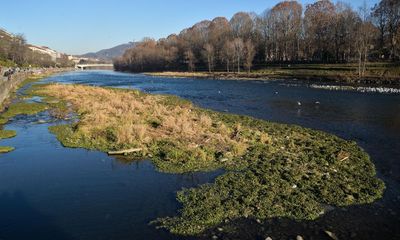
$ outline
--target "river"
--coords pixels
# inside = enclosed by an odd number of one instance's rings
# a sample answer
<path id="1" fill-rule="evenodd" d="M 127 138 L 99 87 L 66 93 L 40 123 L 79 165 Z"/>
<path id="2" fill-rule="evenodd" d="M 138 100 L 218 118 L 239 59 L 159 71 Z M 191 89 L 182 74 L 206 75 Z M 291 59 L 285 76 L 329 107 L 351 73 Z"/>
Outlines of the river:
<path id="1" fill-rule="evenodd" d="M 16 138 L 1 140 L 1 145 L 15 146 L 16 150 L 7 154 L 0 155 L 0 239 L 171 239 L 182 239 L 147 224 L 158 217 L 175 215 L 180 206 L 175 199 L 175 193 L 183 187 L 190 187 L 213 181 L 222 171 L 192 173 L 188 174 L 168 174 L 157 172 L 149 160 L 130 162 L 110 157 L 101 152 L 64 148 L 46 128 L 53 123 L 38 124 L 38 120 L 49 119 L 47 112 L 34 116 L 17 116 L 6 125 L 5 129 L 17 130 Z M 243 226 L 242 233 L 227 234 L 227 238 L 264 238 L 268 235 L 274 238 L 292 238 L 297 235 L 317 239 L 328 237 L 323 231 L 328 229 L 343 239 L 400 239 L 400 134 L 400 94 L 363 93 L 354 91 L 334 91 L 311 88 L 308 83 L 293 81 L 243 81 L 153 77 L 140 74 L 129 74 L 110 71 L 79 71 L 52 76 L 40 82 L 70 83 L 138 89 L 146 92 L 177 95 L 190 100 L 199 106 L 220 111 L 242 114 L 272 121 L 299 125 L 332 133 L 346 139 L 354 140 L 368 152 L 376 166 L 379 177 L 385 181 L 387 188 L 383 199 L 369 205 L 334 209 L 315 221 L 298 222 L 282 219 L 270 220 L 265 226 L 246 220 L 237 222 L 237 226 Z"/>

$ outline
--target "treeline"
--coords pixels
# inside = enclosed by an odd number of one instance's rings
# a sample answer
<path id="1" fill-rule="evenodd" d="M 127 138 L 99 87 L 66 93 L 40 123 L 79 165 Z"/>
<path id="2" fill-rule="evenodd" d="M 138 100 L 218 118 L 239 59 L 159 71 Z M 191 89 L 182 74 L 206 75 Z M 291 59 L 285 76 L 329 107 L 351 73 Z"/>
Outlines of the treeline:
<path id="1" fill-rule="evenodd" d="M 13 66 L 21 66 L 25 67 L 29 66 L 44 67 L 53 67 L 57 66 L 62 67 L 66 67 L 73 66 L 73 63 L 68 60 L 67 56 L 63 56 L 60 58 L 56 59 L 56 62 L 52 59 L 50 55 L 32 51 L 28 46 L 24 35 L 20 34 L 12 35 L 0 30 L 0 65 Z"/>
<path id="2" fill-rule="evenodd" d="M 283 1 L 260 15 L 243 12 L 236 13 L 229 21 L 223 17 L 218 17 L 210 21 L 206 20 L 180 32 L 158 40 L 146 38 L 124 53 L 122 57 L 114 60 L 115 70 L 136 72 L 177 70 L 188 71 L 202 70 L 215 71 L 238 71 L 245 70 L 249 71 L 254 67 L 262 67 L 272 63 L 335 63 L 358 62 L 360 76 L 365 72 L 365 63 L 369 60 L 400 60 L 400 0 L 383 0 L 370 10 L 365 5 L 356 10 L 352 9 L 348 4 L 341 2 L 334 4 L 328 0 L 321 0 L 311 4 L 307 5 L 305 9 L 297 1 Z"/>

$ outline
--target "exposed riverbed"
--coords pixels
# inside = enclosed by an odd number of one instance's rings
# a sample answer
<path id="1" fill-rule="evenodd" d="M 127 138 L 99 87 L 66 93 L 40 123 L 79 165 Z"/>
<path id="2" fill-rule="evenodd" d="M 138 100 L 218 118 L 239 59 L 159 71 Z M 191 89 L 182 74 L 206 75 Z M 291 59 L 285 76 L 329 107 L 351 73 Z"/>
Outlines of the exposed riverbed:
<path id="1" fill-rule="evenodd" d="M 174 215 L 179 206 L 175 200 L 175 191 L 213 180 L 220 172 L 187 174 L 181 175 L 158 173 L 148 160 L 127 164 L 122 161 L 111 158 L 100 152 L 63 148 L 47 130 L 48 124 L 36 124 L 37 120 L 47 119 L 46 113 L 32 117 L 18 117 L 7 125 L 6 129 L 17 130 L 18 136 L 1 142 L 17 148 L 14 152 L 0 156 L 0 239 L 21 239 L 34 237 L 40 239 L 166 239 L 175 237 L 146 224 L 156 217 Z M 356 140 L 371 156 L 377 167 L 378 175 L 388 184 L 384 199 L 371 205 L 334 210 L 316 221 L 304 223 L 295 223 L 291 221 L 272 221 L 267 227 L 254 223 L 242 233 L 252 238 L 269 235 L 274 238 L 301 235 L 308 237 L 325 237 L 323 230 L 328 229 L 340 237 L 396 239 L 399 235 L 399 194 L 400 170 L 399 165 L 400 145 L 400 94 L 363 93 L 309 88 L 307 84 L 287 85 L 288 81 L 238 81 L 191 79 L 174 79 L 117 73 L 109 71 L 86 71 L 69 73 L 49 78 L 44 82 L 75 83 L 126 88 L 137 88 L 147 92 L 173 94 L 186 98 L 203 107 L 253 116 L 258 118 L 287 123 L 293 123 L 333 133 L 347 139 Z M 237 224 L 250 224 L 245 221 L 238 221 Z"/>

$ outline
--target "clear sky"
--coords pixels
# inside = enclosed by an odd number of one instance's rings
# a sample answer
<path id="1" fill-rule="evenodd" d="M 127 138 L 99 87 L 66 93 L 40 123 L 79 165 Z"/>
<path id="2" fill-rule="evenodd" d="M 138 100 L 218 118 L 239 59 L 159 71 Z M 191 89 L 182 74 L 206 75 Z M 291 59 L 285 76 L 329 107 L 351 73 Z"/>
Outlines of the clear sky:
<path id="1" fill-rule="evenodd" d="M 181 30 L 192 25 L 197 22 L 206 19 L 212 19 L 218 16 L 223 16 L 230 19 L 235 12 L 242 11 L 260 13 L 281 1 L 278 0 L 154 0 L 41 0 L 0 0 L 0 27 L 14 33 L 24 33 L 29 43 L 47 46 L 59 51 L 71 54 L 82 54 L 87 52 L 96 51 L 131 41 L 140 40 L 144 37 L 158 38 L 167 36 L 171 33 L 177 33 Z M 341 0 L 350 4 L 355 8 L 361 6 L 364 0 Z M 380 0 L 365 0 L 370 7 Z M 314 2 L 314 0 L 300 0 L 303 5 Z"/>

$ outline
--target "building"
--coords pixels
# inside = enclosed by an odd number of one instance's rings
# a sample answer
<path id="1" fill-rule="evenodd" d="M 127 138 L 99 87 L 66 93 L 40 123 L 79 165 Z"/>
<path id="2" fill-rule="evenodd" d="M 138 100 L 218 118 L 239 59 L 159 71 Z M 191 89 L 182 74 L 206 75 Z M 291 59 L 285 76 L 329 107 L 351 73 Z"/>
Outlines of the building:
<path id="1" fill-rule="evenodd" d="M 51 56 L 52 61 L 56 62 L 57 58 L 61 58 L 63 54 L 56 51 L 45 46 L 41 46 L 41 47 L 33 45 L 28 45 L 28 48 L 35 52 L 38 52 L 42 54 L 46 54 L 50 56 Z"/>

